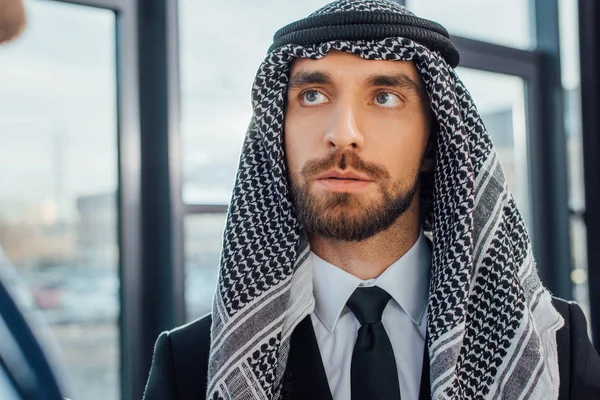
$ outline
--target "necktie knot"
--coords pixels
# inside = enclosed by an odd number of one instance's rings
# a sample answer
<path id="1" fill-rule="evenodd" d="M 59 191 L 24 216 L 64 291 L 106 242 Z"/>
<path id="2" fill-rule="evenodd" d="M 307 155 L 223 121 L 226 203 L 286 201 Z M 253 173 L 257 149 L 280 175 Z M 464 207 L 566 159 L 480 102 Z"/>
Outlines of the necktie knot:
<path id="1" fill-rule="evenodd" d="M 386 291 L 378 287 L 374 286 L 364 288 L 360 287 L 356 289 L 347 302 L 347 306 L 357 318 L 361 325 L 373 324 L 376 323 L 381 322 L 383 312 L 391 297 Z"/>

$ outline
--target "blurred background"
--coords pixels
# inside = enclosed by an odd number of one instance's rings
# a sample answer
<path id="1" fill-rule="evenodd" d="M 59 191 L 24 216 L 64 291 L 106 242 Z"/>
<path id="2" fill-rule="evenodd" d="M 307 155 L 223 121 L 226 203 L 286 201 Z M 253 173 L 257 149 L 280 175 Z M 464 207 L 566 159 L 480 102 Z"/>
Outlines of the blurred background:
<path id="1" fill-rule="evenodd" d="M 251 115 L 250 92 L 253 79 L 276 30 L 326 4 L 327 0 L 27 0 L 28 26 L 21 38 L 0 48 L 0 184 L 0 265 L 15 266 L 8 279 L 23 307 L 40 314 L 61 351 L 75 399 L 104 400 L 141 398 L 157 334 L 210 312 L 227 206 L 235 176 L 240 148 Z M 399 0 L 419 16 L 440 22 L 449 30 L 462 55 L 458 73 L 473 96 L 498 151 L 511 188 L 532 235 L 540 273 L 546 285 L 557 296 L 578 301 L 586 313 L 597 348 L 600 336 L 600 214 L 585 205 L 600 203 L 598 118 L 592 110 L 598 107 L 597 67 L 600 48 L 595 38 L 600 20 L 594 0 Z"/>

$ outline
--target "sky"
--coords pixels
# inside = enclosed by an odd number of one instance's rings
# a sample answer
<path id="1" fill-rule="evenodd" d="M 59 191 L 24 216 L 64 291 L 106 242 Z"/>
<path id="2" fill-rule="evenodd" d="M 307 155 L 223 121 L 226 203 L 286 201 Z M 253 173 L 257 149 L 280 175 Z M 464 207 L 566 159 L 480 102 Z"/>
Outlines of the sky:
<path id="1" fill-rule="evenodd" d="M 21 204 L 59 197 L 66 212 L 74 209 L 74 201 L 77 196 L 110 192 L 117 188 L 117 163 L 115 17 L 113 12 L 51 1 L 29 0 L 26 4 L 29 15 L 28 27 L 21 39 L 0 49 L 0 169 L 12 172 L 0 175 L 0 217 Z M 187 202 L 228 203 L 240 148 L 251 115 L 250 90 L 254 76 L 276 30 L 287 23 L 301 18 L 328 2 L 320 0 L 263 0 L 257 1 L 235 0 L 220 1 L 180 0 L 180 13 L 182 166 L 185 180 L 184 198 Z M 407 0 L 408 6 L 419 15 L 443 23 L 450 32 L 522 48 L 532 48 L 530 16 L 524 0 Z M 459 72 L 482 113 L 515 106 L 522 107 L 523 85 L 521 79 L 459 68 Z M 566 45 L 576 39 L 575 0 L 560 0 L 564 35 L 565 85 L 573 87 L 578 84 L 575 47 Z"/>

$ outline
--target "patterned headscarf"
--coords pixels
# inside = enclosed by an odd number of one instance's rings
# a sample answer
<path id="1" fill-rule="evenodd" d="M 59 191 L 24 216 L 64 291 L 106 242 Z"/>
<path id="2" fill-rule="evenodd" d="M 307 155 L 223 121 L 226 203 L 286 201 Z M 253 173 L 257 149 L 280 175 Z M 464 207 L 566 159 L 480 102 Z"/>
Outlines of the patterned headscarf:
<path id="1" fill-rule="evenodd" d="M 459 56 L 449 43 L 447 32 L 438 25 L 416 17 L 401 6 L 382 0 L 337 0 L 306 18 L 281 30 L 257 74 L 252 91 L 254 113 L 244 143 L 226 225 L 218 284 L 213 306 L 207 397 L 213 399 L 276 399 L 280 395 L 293 329 L 315 309 L 308 241 L 293 208 L 283 143 L 284 111 L 290 64 L 296 58 L 320 59 L 332 50 L 345 51 L 370 60 L 408 60 L 414 63 L 423 80 L 437 126 L 435 171 L 431 180 L 422 182 L 423 192 L 432 194 L 425 219 L 433 237 L 433 258 L 427 310 L 427 331 L 432 399 L 557 399 L 559 383 L 556 332 L 564 322 L 552 305 L 550 295 L 538 278 L 528 233 L 509 190 L 496 153 L 470 95 L 454 71 Z M 402 35 L 385 36 L 400 26 Z M 338 29 L 331 38 L 331 25 Z"/>

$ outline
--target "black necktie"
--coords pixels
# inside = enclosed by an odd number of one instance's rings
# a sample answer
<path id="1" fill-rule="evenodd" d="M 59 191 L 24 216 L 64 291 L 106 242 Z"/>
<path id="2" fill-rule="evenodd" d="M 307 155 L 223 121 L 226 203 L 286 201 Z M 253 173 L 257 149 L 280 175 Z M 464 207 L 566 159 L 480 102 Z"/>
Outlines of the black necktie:
<path id="1" fill-rule="evenodd" d="M 400 400 L 400 393 L 397 368 L 393 351 L 389 338 L 381 321 L 383 312 L 391 296 L 381 288 L 375 287 L 357 288 L 346 304 L 361 324 L 353 352 L 351 364 L 351 394 L 352 400 Z"/>

